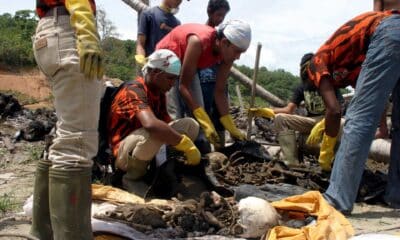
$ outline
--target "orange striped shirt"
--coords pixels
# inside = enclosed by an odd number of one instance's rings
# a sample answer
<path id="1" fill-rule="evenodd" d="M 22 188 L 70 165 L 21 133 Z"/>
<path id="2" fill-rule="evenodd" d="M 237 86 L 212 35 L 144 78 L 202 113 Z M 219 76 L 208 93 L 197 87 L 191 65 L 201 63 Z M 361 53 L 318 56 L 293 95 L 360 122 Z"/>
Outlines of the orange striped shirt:
<path id="1" fill-rule="evenodd" d="M 166 122 L 170 122 L 171 119 L 167 112 L 165 94 L 154 94 L 147 86 L 143 78 L 138 76 L 134 81 L 128 83 L 119 90 L 112 102 L 108 118 L 108 130 L 109 142 L 111 145 L 114 156 L 117 157 L 119 146 L 121 141 L 135 130 L 142 127 L 141 121 L 137 118 L 137 114 L 141 111 L 152 111 L 157 118 Z"/>
<path id="2" fill-rule="evenodd" d="M 65 6 L 65 0 L 36 0 L 36 11 L 40 19 L 41 18 L 46 14 L 46 12 L 53 8 L 57 6 Z M 96 9 L 95 0 L 88 0 L 94 13 L 96 13 Z"/>
<path id="3" fill-rule="evenodd" d="M 372 36 L 376 28 L 382 20 L 386 17 L 399 12 L 395 11 L 387 11 L 383 12 L 367 12 L 352 19 L 339 28 L 320 48 L 312 59 L 308 69 L 309 78 L 318 88 L 322 78 L 327 76 L 331 80 L 334 87 L 338 88 L 342 88 L 350 85 L 355 87 L 358 76 L 360 72 L 362 63 L 365 59 L 369 44 Z"/>

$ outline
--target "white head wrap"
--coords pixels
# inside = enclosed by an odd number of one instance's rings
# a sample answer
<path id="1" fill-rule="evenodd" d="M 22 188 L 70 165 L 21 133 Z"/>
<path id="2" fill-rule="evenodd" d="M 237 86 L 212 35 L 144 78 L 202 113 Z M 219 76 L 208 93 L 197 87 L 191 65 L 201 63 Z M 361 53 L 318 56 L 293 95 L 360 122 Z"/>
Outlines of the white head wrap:
<path id="1" fill-rule="evenodd" d="M 179 58 L 177 57 L 175 53 L 167 49 L 159 49 L 155 51 L 151 54 L 151 55 L 147 57 L 147 61 L 145 65 L 143 66 L 142 70 L 144 76 L 147 72 L 147 68 L 155 68 L 171 74 L 178 75 L 180 74 L 181 66 L 181 62 Z"/>
<path id="2" fill-rule="evenodd" d="M 217 27 L 217 31 L 222 31 L 225 37 L 233 44 L 239 48 L 246 51 L 250 44 L 251 40 L 251 30 L 250 25 L 240 20 L 230 20 L 225 23 L 221 24 Z"/>

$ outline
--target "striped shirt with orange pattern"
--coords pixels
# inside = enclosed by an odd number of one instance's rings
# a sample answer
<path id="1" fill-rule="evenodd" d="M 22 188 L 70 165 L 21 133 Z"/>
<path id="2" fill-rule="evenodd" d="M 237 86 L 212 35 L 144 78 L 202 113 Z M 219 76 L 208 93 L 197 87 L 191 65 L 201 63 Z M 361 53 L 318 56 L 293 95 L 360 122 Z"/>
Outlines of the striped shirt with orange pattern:
<path id="1" fill-rule="evenodd" d="M 142 111 L 152 111 L 157 118 L 165 122 L 170 122 L 171 119 L 167 112 L 165 94 L 161 93 L 159 94 L 155 94 L 149 90 L 142 77 L 138 77 L 133 81 L 126 84 L 119 90 L 112 102 L 108 117 L 108 129 L 109 143 L 111 144 L 113 155 L 117 157 L 120 142 L 134 131 L 142 127 L 141 121 L 137 118 L 137 114 Z"/>
<path id="2" fill-rule="evenodd" d="M 46 12 L 53 8 L 57 6 L 65 6 L 65 0 L 36 0 L 36 11 L 40 19 L 41 18 L 44 16 L 45 16 Z M 95 0 L 88 0 L 94 13 L 96 12 L 96 9 Z"/>
<path id="3" fill-rule="evenodd" d="M 355 87 L 357 79 L 361 69 L 361 66 L 366 57 L 371 38 L 376 28 L 383 19 L 393 14 L 399 14 L 399 11 L 386 11 L 384 12 L 367 12 L 352 19 L 339 28 L 320 48 L 312 59 L 308 69 L 309 78 L 318 88 L 322 77 L 328 77 L 331 79 L 332 83 L 335 88 L 343 88 L 349 86 Z"/>

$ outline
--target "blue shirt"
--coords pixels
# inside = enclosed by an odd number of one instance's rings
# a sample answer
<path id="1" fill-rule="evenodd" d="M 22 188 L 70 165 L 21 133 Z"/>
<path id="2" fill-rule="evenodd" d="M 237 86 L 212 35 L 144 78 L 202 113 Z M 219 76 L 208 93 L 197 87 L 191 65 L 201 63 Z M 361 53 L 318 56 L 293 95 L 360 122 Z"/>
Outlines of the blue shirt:
<path id="1" fill-rule="evenodd" d="M 154 52 L 156 44 L 166 35 L 168 34 L 170 30 L 169 28 L 173 28 L 180 25 L 180 21 L 172 14 L 164 11 L 159 7 L 158 6 L 145 10 L 141 13 L 139 17 L 138 28 L 138 34 L 142 34 L 146 36 L 146 41 L 145 46 L 146 56 L 147 56 Z"/>

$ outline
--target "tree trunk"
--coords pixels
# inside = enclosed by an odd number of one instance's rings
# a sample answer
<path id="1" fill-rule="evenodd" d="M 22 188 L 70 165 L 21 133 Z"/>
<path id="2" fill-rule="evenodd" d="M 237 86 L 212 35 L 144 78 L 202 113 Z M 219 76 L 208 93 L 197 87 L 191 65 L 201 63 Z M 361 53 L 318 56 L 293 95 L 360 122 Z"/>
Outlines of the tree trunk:
<path id="1" fill-rule="evenodd" d="M 122 0 L 123 2 L 132 8 L 139 13 L 144 10 L 150 7 L 141 1 L 139 0 Z"/>

